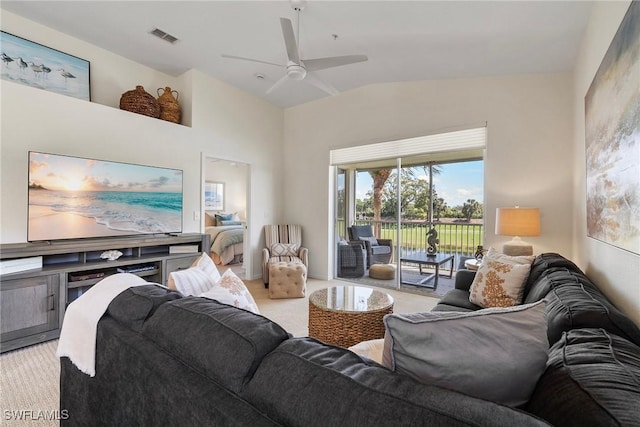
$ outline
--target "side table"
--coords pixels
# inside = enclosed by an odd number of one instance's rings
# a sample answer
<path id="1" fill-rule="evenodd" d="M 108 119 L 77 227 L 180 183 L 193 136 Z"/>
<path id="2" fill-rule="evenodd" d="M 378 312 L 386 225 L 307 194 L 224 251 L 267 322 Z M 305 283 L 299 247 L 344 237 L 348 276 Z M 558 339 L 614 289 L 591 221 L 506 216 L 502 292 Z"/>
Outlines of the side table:
<path id="1" fill-rule="evenodd" d="M 371 288 L 356 286 L 336 286 L 315 291 L 309 297 L 309 336 L 330 344 L 347 348 L 360 342 L 384 337 L 385 330 L 382 317 L 393 312 L 393 298 L 386 293 L 375 290 Z"/>

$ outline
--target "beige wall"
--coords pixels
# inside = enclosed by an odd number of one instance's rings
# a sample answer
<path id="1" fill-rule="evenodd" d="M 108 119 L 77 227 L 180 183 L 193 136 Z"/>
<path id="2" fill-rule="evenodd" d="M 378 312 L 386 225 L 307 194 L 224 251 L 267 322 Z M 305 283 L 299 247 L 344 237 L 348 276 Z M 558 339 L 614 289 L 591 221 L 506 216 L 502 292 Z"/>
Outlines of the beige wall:
<path id="1" fill-rule="evenodd" d="M 593 239 L 586 236 L 586 188 L 585 165 L 585 121 L 584 98 L 596 72 L 627 10 L 630 2 L 623 1 L 595 3 L 579 56 L 574 78 L 575 91 L 573 103 L 574 117 L 574 171 L 573 180 L 575 197 L 573 206 L 574 226 L 574 259 L 611 299 L 620 308 L 630 315 L 640 325 L 640 256 Z"/>
<path id="2" fill-rule="evenodd" d="M 0 81 L 2 111 L 0 175 L 0 243 L 26 242 L 27 181 L 28 151 L 32 150 L 182 169 L 184 173 L 184 205 L 183 232 L 200 232 L 202 224 L 193 214 L 200 212 L 202 187 L 201 160 L 203 154 L 250 164 L 252 169 L 250 188 L 254 203 L 258 208 L 249 219 L 254 262 L 247 274 L 253 276 L 261 274 L 259 241 L 263 224 L 275 222 L 282 205 L 279 175 L 271 172 L 281 170 L 280 152 L 283 135 L 283 110 L 238 89 L 192 70 L 176 78 L 158 72 L 2 10 L 2 29 L 91 61 L 92 103 L 6 81 Z M 178 90 L 188 126 L 182 126 L 117 109 L 120 95 L 140 83 L 152 94 L 157 87 L 170 86 Z"/>
<path id="3" fill-rule="evenodd" d="M 572 164 L 572 83 L 570 74 L 550 74 L 455 80 L 429 81 L 373 85 L 285 110 L 285 215 L 304 226 L 304 244 L 310 248 L 310 275 L 324 278 L 332 276 L 331 248 L 333 244 L 328 231 L 331 215 L 329 157 L 329 149 L 426 135 L 444 129 L 488 122 L 488 142 L 485 160 L 486 245 L 500 247 L 508 238 L 494 235 L 496 207 L 517 205 L 539 207 L 541 211 L 542 233 L 541 237 L 527 238 L 534 246 L 534 252 L 556 252 L 572 257 Z M 301 202 L 311 198 L 313 203 Z"/>

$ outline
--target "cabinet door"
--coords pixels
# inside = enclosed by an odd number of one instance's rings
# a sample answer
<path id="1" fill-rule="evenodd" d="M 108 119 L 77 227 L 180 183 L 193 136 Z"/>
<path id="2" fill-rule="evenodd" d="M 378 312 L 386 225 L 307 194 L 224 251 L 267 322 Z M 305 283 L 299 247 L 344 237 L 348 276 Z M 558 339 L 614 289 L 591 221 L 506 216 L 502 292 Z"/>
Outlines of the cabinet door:
<path id="1" fill-rule="evenodd" d="M 0 291 L 0 341 L 5 342 L 11 340 L 52 330 L 58 329 L 59 325 L 58 314 L 59 298 L 58 275 L 44 276 L 6 280 L 2 281 Z"/>
<path id="2" fill-rule="evenodd" d="M 170 273 L 179 270 L 188 269 L 200 256 L 200 254 L 195 254 L 193 255 L 189 255 L 182 257 L 171 258 L 165 260 L 165 266 L 163 269 L 163 276 L 162 283 L 166 286 Z"/>

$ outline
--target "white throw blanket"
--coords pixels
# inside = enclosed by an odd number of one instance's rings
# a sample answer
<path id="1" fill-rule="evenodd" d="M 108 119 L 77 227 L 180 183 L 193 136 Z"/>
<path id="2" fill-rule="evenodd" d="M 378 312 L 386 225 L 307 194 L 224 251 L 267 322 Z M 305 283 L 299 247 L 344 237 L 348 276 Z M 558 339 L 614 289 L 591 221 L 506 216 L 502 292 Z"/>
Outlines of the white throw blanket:
<path id="1" fill-rule="evenodd" d="M 68 357 L 78 369 L 92 377 L 95 376 L 95 352 L 98 322 L 105 312 L 112 300 L 125 290 L 133 286 L 138 286 L 148 284 L 145 280 L 136 275 L 129 273 L 119 273 L 110 276 L 95 284 L 79 298 L 71 303 L 66 310 L 56 355 L 58 357 Z"/>

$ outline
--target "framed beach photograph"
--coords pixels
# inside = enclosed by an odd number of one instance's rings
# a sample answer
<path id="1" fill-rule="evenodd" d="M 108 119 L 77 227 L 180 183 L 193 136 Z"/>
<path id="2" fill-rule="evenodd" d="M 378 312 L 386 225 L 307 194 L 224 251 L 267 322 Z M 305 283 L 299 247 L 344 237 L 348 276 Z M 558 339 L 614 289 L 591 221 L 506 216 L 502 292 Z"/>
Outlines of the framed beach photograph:
<path id="1" fill-rule="evenodd" d="M 85 60 L 28 40 L 3 31 L 0 31 L 0 44 L 2 51 L 0 55 L 2 60 L 0 77 L 5 80 L 85 100 L 90 101 L 90 62 Z"/>
<path id="2" fill-rule="evenodd" d="M 207 181 L 205 184 L 205 210 L 222 211 L 224 210 L 224 183 L 220 182 L 211 182 Z"/>

